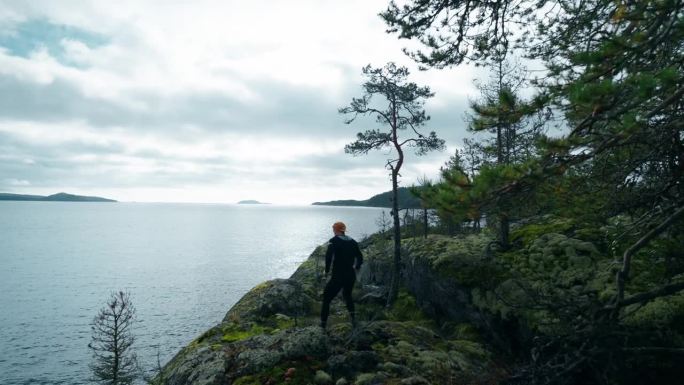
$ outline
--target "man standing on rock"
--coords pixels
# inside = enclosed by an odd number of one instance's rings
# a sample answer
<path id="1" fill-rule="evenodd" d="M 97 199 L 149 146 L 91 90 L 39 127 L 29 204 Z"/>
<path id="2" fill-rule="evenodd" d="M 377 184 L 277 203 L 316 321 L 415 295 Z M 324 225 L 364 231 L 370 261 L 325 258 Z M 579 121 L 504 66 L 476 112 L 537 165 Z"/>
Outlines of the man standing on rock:
<path id="1" fill-rule="evenodd" d="M 351 318 L 352 326 L 356 325 L 354 305 L 352 297 L 352 291 L 356 278 L 356 273 L 360 268 L 363 261 L 363 257 L 357 242 L 353 239 L 345 235 L 346 229 L 346 225 L 341 222 L 337 222 L 332 225 L 334 236 L 329 242 L 326 254 L 325 272 L 326 278 L 330 270 L 332 264 L 332 274 L 324 289 L 321 316 L 321 327 L 326 328 L 330 305 L 333 298 L 342 290 L 344 299 Z"/>

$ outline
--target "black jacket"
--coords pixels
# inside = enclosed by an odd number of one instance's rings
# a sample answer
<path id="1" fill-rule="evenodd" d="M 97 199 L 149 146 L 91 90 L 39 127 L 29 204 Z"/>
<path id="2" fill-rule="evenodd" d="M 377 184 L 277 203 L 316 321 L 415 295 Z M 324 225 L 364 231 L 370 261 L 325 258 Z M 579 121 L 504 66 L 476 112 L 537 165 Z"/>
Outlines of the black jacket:
<path id="1" fill-rule="evenodd" d="M 345 278 L 354 274 L 354 268 L 359 269 L 363 261 L 363 257 L 357 242 L 349 236 L 336 236 L 330 239 L 327 250 L 326 255 L 325 273 L 329 273 L 332 264 L 332 278 Z"/>

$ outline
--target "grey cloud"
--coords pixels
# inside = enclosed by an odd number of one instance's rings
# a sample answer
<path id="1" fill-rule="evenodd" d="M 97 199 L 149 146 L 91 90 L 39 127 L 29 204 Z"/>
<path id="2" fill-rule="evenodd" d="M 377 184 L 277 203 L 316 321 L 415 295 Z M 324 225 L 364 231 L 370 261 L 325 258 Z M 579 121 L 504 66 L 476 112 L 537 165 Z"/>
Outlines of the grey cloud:
<path id="1" fill-rule="evenodd" d="M 459 99 L 451 100 L 448 106 L 430 111 L 431 118 L 425 128 L 436 131 L 437 135 L 447 141 L 447 143 L 461 143 L 462 139 L 469 136 L 466 129 L 466 124 L 464 121 L 464 115 L 467 105 L 467 99 Z"/>
<path id="2" fill-rule="evenodd" d="M 33 187 L 43 187 L 66 185 L 84 187 L 104 188 L 115 187 L 181 187 L 187 185 L 208 185 L 228 183 L 236 179 L 262 178 L 271 175 L 279 180 L 299 180 L 311 178 L 333 183 L 339 170 L 337 159 L 353 164 L 353 160 L 333 154 L 329 156 L 319 156 L 309 162 L 299 161 L 282 164 L 276 162 L 264 168 L 253 168 L 248 165 L 240 165 L 232 164 L 224 158 L 212 156 L 182 157 L 162 153 L 152 149 L 134 152 L 129 151 L 118 143 L 112 145 L 85 143 L 75 141 L 63 143 L 58 146 L 53 146 L 37 141 L 24 141 L 21 137 L 5 132 L 0 132 L 0 151 L 3 155 L 0 164 L 0 190 L 9 191 L 15 187 L 9 182 L 13 179 L 28 180 Z M 139 171 L 131 173 L 126 170 L 130 158 L 146 161 L 154 166 L 153 170 Z M 90 155 L 93 157 L 79 158 L 75 155 Z M 363 166 L 356 164 L 352 171 Z M 121 160 L 117 155 L 127 157 Z"/>
<path id="3" fill-rule="evenodd" d="M 114 125 L 123 123 L 125 117 L 131 113 L 114 104 L 86 97 L 74 85 L 59 79 L 47 84 L 23 81 L 9 75 L 0 75 L 0 114 L 4 119 L 23 120 L 42 122 L 60 122 L 78 119 L 83 119 L 95 125 Z"/>
<path id="4" fill-rule="evenodd" d="M 336 113 L 337 105 L 322 97 L 319 91 L 282 84 L 258 84 L 252 88 L 266 101 L 262 104 L 244 104 L 227 95 L 215 92 L 193 93 L 172 96 L 146 93 L 132 93 L 129 97 L 147 106 L 144 110 L 129 108 L 108 100 L 91 98 L 83 94 L 77 86 L 62 79 L 57 79 L 47 84 L 23 81 L 9 75 L 0 75 L 0 116 L 7 119 L 47 122 L 56 122 L 81 119 L 96 127 L 127 127 L 133 130 L 151 131 L 166 131 L 173 130 L 180 135 L 179 128 L 189 126 L 207 132 L 255 132 L 288 135 L 303 133 L 314 136 L 335 134 L 342 123 Z"/>
<path id="5" fill-rule="evenodd" d="M 57 122 L 81 119 L 86 121 L 91 125 L 105 129 L 109 127 L 123 127 L 133 132 L 144 132 L 155 131 L 173 135 L 190 141 L 199 134 L 226 132 L 296 137 L 301 136 L 319 138 L 353 138 L 356 132 L 375 127 L 374 123 L 345 125 L 336 110 L 350 101 L 352 96 L 361 94 L 357 79 L 350 79 L 338 100 L 328 97 L 322 89 L 274 82 L 253 82 L 250 87 L 264 102 L 251 104 L 239 101 L 229 95 L 216 92 L 193 92 L 177 95 L 166 95 L 147 92 L 133 92 L 128 97 L 145 105 L 145 109 L 131 108 L 108 100 L 92 98 L 84 95 L 76 85 L 59 78 L 48 84 L 23 81 L 9 75 L 0 75 L 0 115 L 7 119 L 47 122 Z M 450 107 L 428 111 L 432 118 L 425 130 L 436 130 L 439 135 L 451 141 L 460 136 L 465 100 L 454 100 Z"/>
<path id="6" fill-rule="evenodd" d="M 19 141 L 15 137 L 0 132 L 0 151 L 8 156 L 0 161 L 0 191 L 24 191 L 28 188 L 57 188 L 54 186 L 67 186 L 90 189 L 159 187 L 164 188 L 179 188 L 197 186 L 229 186 L 234 183 L 243 184 L 247 182 L 262 183 L 269 180 L 277 183 L 280 188 L 323 187 L 340 188 L 340 198 L 363 198 L 344 195 L 356 187 L 372 188 L 378 192 L 389 190 L 390 186 L 388 172 L 383 169 L 385 154 L 379 152 L 362 157 L 354 157 L 337 153 L 306 157 L 290 163 L 277 163 L 253 169 L 249 166 L 229 164 L 225 160 L 208 157 L 196 159 L 182 159 L 154 152 L 140 153 L 134 156 L 154 161 L 155 169 L 150 171 L 129 172 L 123 168 L 128 164 L 118 160 L 104 160 L 90 161 L 73 159 L 70 155 L 99 151 L 95 155 L 112 155 L 123 154 L 118 146 L 82 147 L 75 145 L 54 147 Z M 12 179 L 28 180 L 32 186 L 12 186 Z M 415 163 L 407 163 L 405 167 L 406 174 L 410 173 Z M 405 178 L 401 181 L 404 186 L 416 181 Z M 23 159 L 33 159 L 33 164 L 26 163 Z"/>
<path id="7" fill-rule="evenodd" d="M 347 85 L 335 98 L 325 95 L 325 90 L 282 83 L 253 82 L 250 88 L 267 102 L 260 104 L 248 104 L 240 102 L 228 95 L 215 92 L 200 92 L 172 95 L 139 92 L 131 94 L 131 98 L 148 106 L 146 110 L 131 109 L 115 102 L 87 97 L 77 85 L 59 78 L 48 84 L 23 81 L 8 75 L 0 75 L 0 116 L 3 120 L 48 123 L 56 130 L 68 129 L 68 122 L 81 119 L 97 130 L 122 130 L 131 138 L 143 132 L 181 141 L 206 140 L 225 132 L 265 135 L 273 137 L 343 139 L 347 142 L 353 141 L 357 132 L 377 127 L 372 120 L 362 120 L 346 126 L 336 110 L 361 93 L 360 73 L 349 71 Z M 9 191 L 17 186 L 9 185 L 13 179 L 30 181 L 32 187 L 45 187 L 66 185 L 98 188 L 113 187 L 180 187 L 184 185 L 230 183 L 233 178 L 245 179 L 260 176 L 230 164 L 224 157 L 198 154 L 187 156 L 168 155 L 156 149 L 132 150 L 117 142 L 88 142 L 76 139 L 55 147 L 39 142 L 28 142 L 15 135 L 0 132 L 0 154 L 5 156 L 0 164 L 0 190 Z M 343 153 L 341 147 L 338 152 L 295 159 L 285 164 L 273 164 L 268 168 L 277 175 L 279 183 L 309 183 L 316 186 L 345 186 L 352 182 L 345 175 L 354 175 L 354 183 L 382 188 L 387 180 L 378 178 L 378 170 L 383 173 L 388 151 L 375 151 L 365 156 L 354 157 Z M 424 130 L 434 130 L 449 143 L 459 143 L 464 135 L 463 109 L 467 104 L 465 100 L 453 100 L 444 108 L 427 108 L 432 118 Z M 120 155 L 151 161 L 158 169 L 153 172 L 144 171 L 133 173 L 118 172 L 127 162 L 111 159 L 97 163 L 73 160 L 73 156 L 87 154 L 101 159 L 106 155 Z M 427 158 L 410 158 L 405 170 L 408 175 L 416 162 Z M 194 169 L 202 171 L 185 172 L 186 166 Z M 35 164 L 26 164 L 23 159 L 32 159 Z M 432 155 L 447 158 L 448 153 Z M 405 177 L 404 184 L 415 182 Z"/>

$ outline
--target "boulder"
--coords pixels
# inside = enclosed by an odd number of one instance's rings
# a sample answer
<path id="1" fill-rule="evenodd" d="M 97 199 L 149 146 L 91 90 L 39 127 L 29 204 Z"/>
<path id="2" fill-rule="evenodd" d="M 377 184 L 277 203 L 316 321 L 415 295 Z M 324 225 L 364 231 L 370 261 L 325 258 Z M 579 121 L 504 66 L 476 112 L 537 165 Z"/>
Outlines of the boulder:
<path id="1" fill-rule="evenodd" d="M 281 352 L 259 348 L 255 349 L 245 350 L 238 355 L 235 362 L 236 366 L 241 368 L 240 373 L 254 373 L 272 367 L 280 361 L 282 357 Z"/>
<path id="2" fill-rule="evenodd" d="M 196 349 L 191 349 L 187 348 L 180 352 L 173 360 L 173 364 L 165 366 L 164 375 L 165 384 L 172 385 L 182 385 L 186 384 L 201 385 L 216 385 L 221 384 L 226 371 L 225 364 L 225 360 L 221 351 L 216 351 L 208 347 L 201 347 Z"/>
<path id="3" fill-rule="evenodd" d="M 372 370 L 376 367 L 379 361 L 378 355 L 372 351 L 350 351 L 343 354 L 332 355 L 328 359 L 327 363 L 330 370 L 335 376 L 353 377 L 354 374 L 359 372 Z"/>
<path id="4" fill-rule="evenodd" d="M 375 373 L 363 373 L 359 375 L 354 383 L 356 385 L 381 385 L 385 383 L 388 377 L 386 373 L 380 372 Z"/>
<path id="5" fill-rule="evenodd" d="M 327 338 L 323 330 L 316 326 L 302 328 L 289 330 L 285 332 L 285 337 L 282 346 L 283 354 L 288 358 L 297 358 L 307 356 L 322 358 L 327 356 L 328 350 Z"/>
<path id="6" fill-rule="evenodd" d="M 403 385 L 430 385 L 429 381 L 428 381 L 424 378 L 420 376 L 411 376 L 413 377 L 406 378 L 402 380 L 400 384 Z"/>
<path id="7" fill-rule="evenodd" d="M 482 318 L 478 310 L 472 305 L 471 296 L 471 287 L 478 279 L 477 275 L 479 271 L 477 267 L 488 239 L 484 237 L 464 237 L 451 239 L 446 237 L 433 236 L 426 240 L 417 240 L 407 249 L 405 259 L 404 284 L 408 291 L 414 295 L 420 308 L 431 317 L 443 320 L 447 319 L 454 322 L 466 322 L 481 326 Z"/>
<path id="8" fill-rule="evenodd" d="M 255 287 L 246 294 L 228 311 L 222 322 L 230 322 L 243 323 L 256 321 L 280 314 L 292 317 L 299 317 L 309 313 L 313 302 L 310 296 L 305 293 L 300 283 L 291 279 L 276 279 L 262 283 Z"/>
<path id="9" fill-rule="evenodd" d="M 317 385 L 329 385 L 333 383 L 333 380 L 331 376 L 327 373 L 321 370 L 317 370 L 315 374 L 314 379 L 314 383 Z"/>
<path id="10" fill-rule="evenodd" d="M 400 377 L 410 376 L 415 374 L 411 369 L 403 365 L 397 364 L 393 362 L 388 361 L 381 364 L 378 366 L 384 371 Z"/>
<path id="11" fill-rule="evenodd" d="M 274 366 L 284 360 L 299 359 L 305 357 L 325 358 L 328 353 L 327 339 L 320 327 L 307 327 L 303 328 L 283 330 L 269 335 L 257 335 L 239 343 L 240 352 L 230 367 L 230 376 L 234 378 L 254 374 Z"/>

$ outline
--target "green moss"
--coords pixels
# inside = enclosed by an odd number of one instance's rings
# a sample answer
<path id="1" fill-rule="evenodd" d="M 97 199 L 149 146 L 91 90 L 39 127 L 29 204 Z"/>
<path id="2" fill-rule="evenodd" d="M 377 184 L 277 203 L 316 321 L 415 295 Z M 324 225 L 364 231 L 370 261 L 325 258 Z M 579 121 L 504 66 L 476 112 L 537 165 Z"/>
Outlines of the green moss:
<path id="1" fill-rule="evenodd" d="M 656 328 L 665 330 L 672 325 L 680 324 L 679 328 L 684 329 L 681 322 L 684 321 L 684 293 L 680 293 L 669 297 L 658 298 L 640 308 L 635 305 L 627 309 L 628 318 L 625 320 L 626 324 L 634 326 Z"/>
<path id="2" fill-rule="evenodd" d="M 377 383 L 376 373 L 362 373 L 357 377 L 355 382 L 353 383 L 356 385 L 368 385 Z"/>
<path id="3" fill-rule="evenodd" d="M 292 318 L 281 314 L 277 314 L 274 316 L 256 323 L 251 323 L 246 325 L 232 322 L 222 324 L 219 330 L 221 336 L 220 341 L 227 343 L 239 341 L 249 338 L 256 335 L 265 334 L 271 334 L 281 330 L 289 329 L 295 326 L 295 320 Z M 199 338 L 208 338 L 204 336 Z M 216 333 L 215 331 L 211 333 Z"/>
<path id="4" fill-rule="evenodd" d="M 190 346 L 191 345 L 199 346 L 212 342 L 217 335 L 220 335 L 221 331 L 219 327 L 213 327 L 205 332 L 197 338 L 191 342 Z"/>
<path id="5" fill-rule="evenodd" d="M 499 316 L 503 319 L 507 319 L 513 311 L 513 309 L 504 303 L 490 290 L 476 288 L 472 290 L 471 295 L 473 305 L 477 308 Z"/>
<path id="6" fill-rule="evenodd" d="M 410 365 L 424 373 L 433 373 L 436 371 L 442 371 L 445 364 L 449 364 L 450 359 L 448 354 L 442 351 L 428 350 L 416 351 L 414 355 L 409 361 Z"/>
<path id="7" fill-rule="evenodd" d="M 371 347 L 373 350 L 374 351 L 380 354 L 384 352 L 387 347 L 384 343 L 380 342 L 376 342 L 372 344 Z"/>
<path id="8" fill-rule="evenodd" d="M 233 385 L 262 385 L 262 383 L 259 379 L 254 376 L 244 376 L 237 379 L 233 382 Z"/>
<path id="9" fill-rule="evenodd" d="M 400 340 L 395 344 L 395 348 L 400 352 L 402 353 L 409 354 L 413 352 L 416 348 L 413 345 L 406 341 L 402 340 Z"/>
<path id="10" fill-rule="evenodd" d="M 269 281 L 265 281 L 255 286 L 251 291 L 252 291 L 256 292 L 261 291 L 267 288 L 271 285 Z"/>
<path id="11" fill-rule="evenodd" d="M 428 321 L 429 319 L 418 306 L 415 297 L 403 290 L 398 293 L 398 297 L 387 314 L 389 320 L 402 321 Z"/>
<path id="12" fill-rule="evenodd" d="M 473 341 L 463 340 L 453 340 L 449 342 L 449 346 L 451 350 L 455 350 L 460 352 L 474 359 L 484 360 L 490 358 L 490 353 L 486 350 L 482 344 Z"/>
<path id="13" fill-rule="evenodd" d="M 568 288 L 589 282 L 596 274 L 596 265 L 600 257 L 598 250 L 592 243 L 568 237 L 562 234 L 554 233 L 548 233 L 542 235 L 530 243 L 528 247 L 510 252 L 501 254 L 499 259 L 512 270 L 533 281 L 539 282 L 550 281 L 555 286 Z"/>
<path id="14" fill-rule="evenodd" d="M 440 334 L 446 338 L 460 340 L 466 340 L 478 342 L 482 339 L 479 332 L 475 326 L 469 323 L 459 323 L 449 321 L 442 323 L 439 327 Z"/>
<path id="15" fill-rule="evenodd" d="M 323 364 L 319 361 L 315 360 L 302 360 L 298 361 L 291 361 L 283 362 L 274 367 L 256 374 L 238 378 L 233 384 L 247 385 L 271 383 L 276 384 L 301 385 L 307 385 L 312 383 L 316 371 L 322 368 Z M 290 368 L 294 369 L 293 375 L 286 382 L 286 374 Z"/>
<path id="16" fill-rule="evenodd" d="M 491 262 L 491 258 L 486 254 L 487 246 L 493 241 L 491 236 L 484 232 L 479 234 L 462 235 L 455 237 L 438 236 L 434 235 L 426 239 L 411 239 L 407 241 L 407 247 L 410 258 L 428 262 L 432 270 L 440 277 L 454 280 L 461 285 L 473 287 L 487 285 L 501 275 L 497 264 Z"/>
<path id="17" fill-rule="evenodd" d="M 225 324 L 221 329 L 222 333 L 221 341 L 226 342 L 233 342 L 243 340 L 253 336 L 261 334 L 268 333 L 273 330 L 256 324 L 249 325 L 251 326 L 247 329 L 242 326 L 232 322 Z"/>
<path id="18" fill-rule="evenodd" d="M 525 225 L 512 230 L 510 235 L 511 241 L 521 241 L 526 246 L 530 244 L 543 235 L 549 233 L 565 233 L 569 231 L 573 228 L 574 224 L 572 220 L 564 218 L 556 218 L 547 220 L 545 223 L 537 223 Z"/>
<path id="19" fill-rule="evenodd" d="M 447 378 L 451 378 L 461 369 L 446 351 L 434 349 L 439 345 L 433 342 L 423 344 L 413 344 L 403 340 L 399 340 L 384 349 L 381 355 L 385 360 L 399 363 L 408 367 L 408 368 L 435 383 L 441 383 Z M 467 355 L 462 355 L 463 361 L 468 359 Z"/>
<path id="20" fill-rule="evenodd" d="M 293 318 L 283 315 L 280 314 L 276 314 L 274 318 L 275 318 L 276 331 L 277 330 L 282 330 L 291 328 L 295 326 L 295 321 Z"/>

